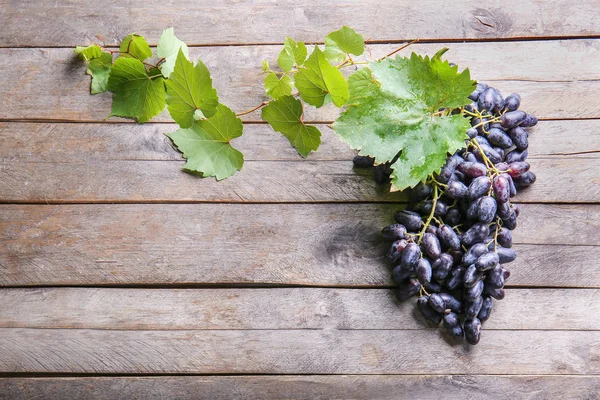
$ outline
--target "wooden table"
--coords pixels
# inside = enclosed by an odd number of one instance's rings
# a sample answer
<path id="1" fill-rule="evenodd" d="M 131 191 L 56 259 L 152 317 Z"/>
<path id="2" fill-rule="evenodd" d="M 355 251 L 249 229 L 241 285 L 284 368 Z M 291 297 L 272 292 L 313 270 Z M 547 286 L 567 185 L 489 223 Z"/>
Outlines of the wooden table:
<path id="1" fill-rule="evenodd" d="M 0 351 L 0 398 L 217 399 L 307 398 L 412 399 L 596 398 L 600 390 L 600 161 L 600 7 L 596 0 L 565 1 L 502 0 L 484 8 L 483 3 L 459 1 L 442 8 L 437 1 L 247 1 L 182 1 L 170 5 L 157 1 L 41 1 L 2 2 L 0 14 L 0 98 Z M 307 112 L 306 119 L 317 122 L 324 134 L 321 149 L 302 161 L 284 138 L 263 124 L 246 124 L 244 136 L 236 142 L 247 158 L 243 171 L 222 183 L 181 173 L 182 159 L 163 134 L 176 129 L 165 114 L 144 126 L 106 117 L 110 112 L 111 94 L 91 96 L 84 66 L 73 58 L 72 47 L 101 39 L 111 46 L 134 30 L 156 45 L 161 31 L 170 26 L 210 68 L 222 101 L 240 112 L 264 100 L 260 64 L 263 58 L 274 60 L 286 35 L 313 43 L 346 23 L 372 40 L 369 49 L 376 58 L 410 38 L 422 39 L 410 49 L 431 55 L 442 46 L 451 47 L 446 58 L 471 69 L 473 78 L 493 84 L 505 94 L 520 92 L 524 109 L 541 117 L 531 136 L 530 161 L 539 181 L 517 197 L 523 208 L 515 238 L 517 254 L 505 301 L 497 302 L 477 347 L 454 343 L 442 329 L 432 329 L 415 313 L 414 302 L 399 304 L 392 295 L 390 275 L 377 232 L 389 222 L 400 198 L 376 187 L 370 177 L 351 170 L 353 153 L 325 125 L 337 115 L 331 107 Z M 247 122 L 258 122 L 258 113 L 245 116 Z"/>

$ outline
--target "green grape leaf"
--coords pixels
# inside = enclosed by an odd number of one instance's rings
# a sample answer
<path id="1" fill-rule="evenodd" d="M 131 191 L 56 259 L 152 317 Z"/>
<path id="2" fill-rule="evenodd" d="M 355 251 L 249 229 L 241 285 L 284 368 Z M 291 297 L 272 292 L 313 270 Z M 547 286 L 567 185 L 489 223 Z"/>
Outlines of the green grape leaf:
<path id="1" fill-rule="evenodd" d="M 114 93 L 111 116 L 117 116 L 134 118 L 141 123 L 149 120 L 161 112 L 165 106 L 165 93 L 164 80 L 159 70 L 154 68 L 147 72 L 142 62 L 139 59 L 119 57 L 115 61 L 110 73 L 107 84 L 108 89 Z"/>
<path id="2" fill-rule="evenodd" d="M 263 72 L 267 73 L 267 72 L 271 71 L 268 60 L 263 60 L 262 64 L 262 68 Z"/>
<path id="3" fill-rule="evenodd" d="M 280 53 L 278 57 L 278 64 L 285 72 L 290 72 L 295 64 L 299 66 L 303 65 L 306 59 L 307 55 L 307 48 L 303 42 L 297 42 L 290 38 L 286 37 L 284 43 L 284 48 Z"/>
<path id="4" fill-rule="evenodd" d="M 77 46 L 73 51 L 78 57 L 80 59 L 86 61 L 90 61 L 101 56 L 103 50 L 97 44 L 93 44 L 89 46 Z"/>
<path id="5" fill-rule="evenodd" d="M 195 120 L 197 115 L 197 111 L 200 110 L 203 116 L 208 118 L 215 114 L 218 103 L 218 98 L 216 90 L 212 86 L 212 80 L 208 68 L 198 59 L 195 66 L 185 56 L 182 49 L 180 49 L 176 61 L 174 69 L 170 77 L 166 82 L 167 94 L 166 100 L 171 117 L 183 128 L 187 128 L 191 127 Z"/>
<path id="6" fill-rule="evenodd" d="M 219 180 L 229 177 L 242 168 L 244 160 L 243 155 L 230 144 L 231 140 L 242 135 L 243 127 L 242 121 L 237 117 L 233 111 L 220 103 L 216 108 L 216 112 L 211 118 L 195 121 L 191 128 L 181 129 L 166 135 L 171 139 L 187 160 L 184 169 L 189 171 L 201 173 L 203 177 L 212 176 Z"/>
<path id="7" fill-rule="evenodd" d="M 107 91 L 107 86 L 112 64 L 112 55 L 104 51 L 100 56 L 100 57 L 92 59 L 89 63 L 85 74 L 91 75 L 92 79 L 91 84 L 91 94 L 98 94 Z"/>
<path id="8" fill-rule="evenodd" d="M 277 77 L 276 73 L 273 72 L 268 74 L 265 78 L 264 83 L 266 94 L 270 96 L 275 99 L 282 98 L 280 97 L 291 95 L 293 88 L 293 83 L 291 77 L 287 75 L 284 75 L 280 78 Z"/>
<path id="9" fill-rule="evenodd" d="M 475 81 L 471 81 L 468 68 L 459 74 L 457 66 L 450 66 L 448 62 L 437 58 L 422 57 L 413 53 L 410 58 L 397 58 L 370 63 L 371 70 L 355 73 L 356 77 L 349 78 L 349 88 L 352 101 L 334 124 L 333 128 L 340 137 L 354 148 L 360 149 L 360 154 L 374 157 L 377 164 L 391 161 L 400 153 L 399 158 L 392 165 L 392 191 L 413 187 L 441 168 L 445 162 L 447 155 L 465 146 L 466 131 L 470 126 L 469 121 L 461 115 L 449 115 L 439 112 L 440 108 L 451 109 L 471 103 L 467 96 L 474 90 Z M 378 82 L 368 82 L 372 73 Z"/>
<path id="10" fill-rule="evenodd" d="M 302 157 L 307 157 L 310 152 L 317 150 L 321 142 L 320 139 L 321 133 L 316 127 L 307 125 L 302 121 L 303 107 L 301 101 L 291 96 L 285 96 L 270 102 L 267 106 L 262 109 L 262 119 L 270 124 L 274 130 L 283 134 Z"/>
<path id="11" fill-rule="evenodd" d="M 148 44 L 143 36 L 135 34 L 130 34 L 124 38 L 120 45 L 120 56 L 127 58 L 135 58 L 141 61 L 143 61 L 148 58 L 152 57 L 152 52 Z"/>
<path id="12" fill-rule="evenodd" d="M 175 36 L 173 28 L 169 28 L 164 30 L 160 38 L 157 48 L 157 55 L 159 58 L 164 60 L 159 66 L 164 77 L 168 79 L 174 68 L 179 51 L 181 49 L 185 57 L 189 59 L 189 50 L 186 44 Z"/>
<path id="13" fill-rule="evenodd" d="M 344 77 L 340 71 L 329 63 L 322 51 L 315 45 L 315 49 L 304 65 L 295 76 L 295 85 L 298 89 L 302 98 L 305 102 L 318 108 L 323 105 L 327 94 L 331 94 L 332 101 L 338 107 L 343 106 L 349 99 L 348 85 Z"/>
<path id="14" fill-rule="evenodd" d="M 342 28 L 327 35 L 325 39 L 325 49 L 324 53 L 328 60 L 334 63 L 341 63 L 345 61 L 347 54 L 352 54 L 358 56 L 364 53 L 364 38 L 352 29 L 344 25 Z"/>

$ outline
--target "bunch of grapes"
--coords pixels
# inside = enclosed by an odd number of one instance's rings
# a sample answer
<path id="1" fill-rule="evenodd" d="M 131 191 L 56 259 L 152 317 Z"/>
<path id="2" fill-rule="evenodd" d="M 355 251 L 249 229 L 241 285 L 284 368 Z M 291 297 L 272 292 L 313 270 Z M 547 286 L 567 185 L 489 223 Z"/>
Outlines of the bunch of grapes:
<path id="1" fill-rule="evenodd" d="M 448 157 L 440 172 L 411 190 L 411 203 L 407 209 L 399 211 L 394 216 L 397 223 L 382 229 L 383 239 L 393 242 L 387 256 L 393 267 L 392 279 L 397 286 L 396 294 L 400 301 L 418 295 L 417 305 L 424 317 L 436 325 L 442 322 L 452 336 L 466 339 L 471 345 L 479 342 L 482 322 L 489 318 L 494 299 L 501 300 L 506 295 L 503 287 L 511 272 L 504 265 L 516 259 L 516 253 L 512 248 L 512 230 L 516 229 L 519 207 L 510 201 L 517 191 L 534 183 L 536 178 L 526 161 L 528 153 L 528 132 L 524 129 L 537 123 L 537 117 L 519 110 L 520 95 L 512 94 L 504 98 L 499 91 L 480 82 L 469 98 L 474 101 L 461 111 L 470 118 L 472 127 L 467 130 L 467 147 Z M 389 163 L 374 167 L 375 179 L 382 184 L 389 176 Z M 356 167 L 373 167 L 373 158 L 357 156 L 354 161 Z"/>

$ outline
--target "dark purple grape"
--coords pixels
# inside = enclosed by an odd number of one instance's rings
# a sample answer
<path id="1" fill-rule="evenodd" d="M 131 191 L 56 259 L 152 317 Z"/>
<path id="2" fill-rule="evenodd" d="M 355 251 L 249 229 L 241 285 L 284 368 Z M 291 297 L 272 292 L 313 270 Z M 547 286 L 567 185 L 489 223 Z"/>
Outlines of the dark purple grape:
<path id="1" fill-rule="evenodd" d="M 502 270 L 505 281 L 509 279 L 508 278 L 510 277 L 511 274 L 509 269 L 502 267 Z"/>
<path id="2" fill-rule="evenodd" d="M 429 293 L 439 293 L 441 290 L 441 285 L 435 282 L 431 281 L 424 285 L 424 286 Z"/>
<path id="3" fill-rule="evenodd" d="M 447 252 L 451 257 L 452 255 L 454 265 L 459 264 L 460 264 L 463 256 L 463 252 L 462 250 L 458 250 L 448 249 Z"/>
<path id="4" fill-rule="evenodd" d="M 503 203 L 509 201 L 510 195 L 510 186 L 508 181 L 505 177 L 501 176 L 496 176 L 493 181 L 492 186 L 495 198 L 498 202 Z"/>
<path id="5" fill-rule="evenodd" d="M 466 111 L 473 113 L 475 113 L 475 111 L 478 111 L 478 106 L 475 99 L 475 101 L 469 104 L 464 107 Z"/>
<path id="6" fill-rule="evenodd" d="M 525 127 L 531 127 L 536 125 L 538 121 L 537 117 L 533 116 L 535 115 L 527 114 L 527 116 L 520 126 Z"/>
<path id="7" fill-rule="evenodd" d="M 513 142 L 510 136 L 506 134 L 503 130 L 496 128 L 490 128 L 489 132 L 488 137 L 489 142 L 493 145 L 498 146 L 504 149 L 512 146 Z"/>
<path id="8" fill-rule="evenodd" d="M 495 168 L 501 171 L 508 169 L 508 166 L 509 164 L 505 162 L 502 162 L 495 164 Z"/>
<path id="9" fill-rule="evenodd" d="M 536 181 L 536 177 L 534 173 L 530 171 L 527 171 L 518 177 L 514 179 L 515 185 L 519 187 L 520 188 L 524 188 L 529 186 L 535 182 Z"/>
<path id="10" fill-rule="evenodd" d="M 488 85 L 484 83 L 478 83 L 475 90 L 470 94 L 468 98 L 474 101 L 477 101 L 478 98 L 483 91 L 488 88 Z"/>
<path id="11" fill-rule="evenodd" d="M 437 233 L 438 228 L 432 225 L 431 225 L 427 227 L 425 232 L 428 233 L 430 233 L 436 235 Z"/>
<path id="12" fill-rule="evenodd" d="M 466 289 L 464 299 L 467 301 L 475 301 L 477 297 L 481 296 L 482 293 L 484 288 L 484 281 L 480 280 L 471 287 Z"/>
<path id="13" fill-rule="evenodd" d="M 446 253 L 444 253 L 432 264 L 433 272 L 433 276 L 436 280 L 441 281 L 447 278 L 448 274 L 451 270 L 454 263 L 453 257 Z"/>
<path id="14" fill-rule="evenodd" d="M 469 288 L 475 285 L 480 279 L 480 277 L 477 270 L 475 266 L 475 264 L 471 265 L 465 269 L 465 271 L 463 279 L 463 283 L 466 288 Z"/>
<path id="15" fill-rule="evenodd" d="M 400 301 L 404 301 L 420 292 L 421 285 L 416 278 L 411 278 L 406 282 L 402 283 L 398 285 L 395 292 L 397 297 Z"/>
<path id="16" fill-rule="evenodd" d="M 460 224 L 461 218 L 461 214 L 459 209 L 457 208 L 452 208 L 447 211 L 447 212 L 444 219 L 448 224 L 452 226 Z"/>
<path id="17" fill-rule="evenodd" d="M 439 258 L 442 252 L 440 242 L 437 237 L 437 236 L 431 233 L 425 233 L 421 240 L 421 245 L 425 253 L 430 259 L 435 260 Z"/>
<path id="18" fill-rule="evenodd" d="M 511 248 L 512 246 L 512 234 L 510 230 L 506 228 L 502 227 L 498 233 L 497 237 L 497 241 L 502 247 L 507 248 Z"/>
<path id="19" fill-rule="evenodd" d="M 402 210 L 395 213 L 394 218 L 396 222 L 405 226 L 408 231 L 418 231 L 422 227 L 423 223 L 421 216 L 415 212 L 406 210 Z"/>
<path id="20" fill-rule="evenodd" d="M 446 309 L 450 309 L 452 312 L 459 313 L 462 311 L 462 303 L 453 296 L 447 293 L 440 293 L 439 295 L 441 296 L 445 303 L 446 307 Z"/>
<path id="21" fill-rule="evenodd" d="M 461 199 L 467 196 L 468 187 L 463 183 L 457 180 L 450 180 L 444 194 L 453 199 Z"/>
<path id="22" fill-rule="evenodd" d="M 447 183 L 450 179 L 452 175 L 457 167 L 457 165 L 463 161 L 462 157 L 456 156 L 452 156 L 447 158 L 445 165 L 442 167 L 438 176 L 438 180 L 443 183 Z"/>
<path id="23" fill-rule="evenodd" d="M 464 332 L 457 314 L 452 312 L 444 315 L 443 319 L 444 325 L 451 335 L 458 338 L 464 338 Z"/>
<path id="24" fill-rule="evenodd" d="M 513 212 L 510 202 L 506 202 L 504 203 L 499 203 L 497 209 L 497 213 L 500 218 L 504 220 L 505 219 L 509 218 L 510 216 Z"/>
<path id="25" fill-rule="evenodd" d="M 457 167 L 458 170 L 463 173 L 467 176 L 471 178 L 483 177 L 487 175 L 487 170 L 486 166 L 482 163 L 478 162 L 464 162 Z"/>
<path id="26" fill-rule="evenodd" d="M 468 128 L 470 129 L 467 129 L 466 133 L 469 138 L 472 139 L 477 136 L 478 132 L 477 129 L 473 128 Z"/>
<path id="27" fill-rule="evenodd" d="M 490 178 L 486 176 L 482 176 L 474 179 L 471 183 L 468 188 L 467 197 L 471 200 L 477 199 L 482 196 L 490 190 L 491 184 Z"/>
<path id="28" fill-rule="evenodd" d="M 484 300 L 482 296 L 478 296 L 473 302 L 467 302 L 465 305 L 465 317 L 468 319 L 472 319 L 477 317 L 482 307 L 483 303 Z"/>
<path id="29" fill-rule="evenodd" d="M 478 161 L 475 155 L 471 152 L 468 152 L 464 154 L 463 157 L 466 162 L 473 162 L 477 163 Z M 457 167 L 457 171 L 460 171 L 460 168 Z"/>
<path id="30" fill-rule="evenodd" d="M 505 292 L 503 288 L 497 288 L 489 287 L 488 286 L 487 291 L 489 294 L 489 295 L 498 300 L 502 300 L 505 296 Z"/>
<path id="31" fill-rule="evenodd" d="M 353 160 L 353 164 L 355 168 L 368 168 L 373 167 L 375 159 L 371 157 L 367 156 L 366 156 L 356 155 Z"/>
<path id="32" fill-rule="evenodd" d="M 528 133 L 522 127 L 518 126 L 509 130 L 508 133 L 514 144 L 519 151 L 525 151 L 528 147 Z"/>
<path id="33" fill-rule="evenodd" d="M 505 219 L 502 219 L 503 221 L 504 226 L 510 230 L 514 230 L 517 226 L 517 216 L 516 212 L 512 211 L 509 217 Z"/>
<path id="34" fill-rule="evenodd" d="M 489 252 L 481 255 L 477 260 L 475 264 L 478 271 L 487 271 L 493 269 L 499 262 L 499 255 L 495 252 Z"/>
<path id="35" fill-rule="evenodd" d="M 418 202 L 425 199 L 426 198 L 431 194 L 433 190 L 431 186 L 423 183 L 424 182 L 419 182 L 415 187 L 411 189 L 411 193 L 410 191 L 412 201 L 417 202 Z"/>
<path id="36" fill-rule="evenodd" d="M 482 296 L 483 300 L 483 303 L 481 308 L 477 317 L 481 322 L 485 321 L 490 318 L 489 317 L 492 309 L 493 303 L 493 299 L 489 296 Z"/>
<path id="37" fill-rule="evenodd" d="M 480 145 L 480 146 L 483 151 L 483 152 L 488 159 L 494 164 L 501 162 L 502 162 L 503 154 L 501 154 L 495 150 L 495 149 L 488 145 L 484 144 Z M 481 161 L 483 161 L 483 157 L 480 152 L 478 148 L 475 148 L 473 151 L 477 158 Z"/>
<path id="38" fill-rule="evenodd" d="M 450 272 L 449 277 L 446 283 L 446 287 L 451 290 L 453 290 L 457 288 L 463 283 L 463 279 L 465 270 L 465 268 L 461 266 L 457 266 Z"/>
<path id="39" fill-rule="evenodd" d="M 499 263 L 502 264 L 510 263 L 516 259 L 516 252 L 513 250 L 509 248 L 501 247 L 497 247 L 496 251 L 499 257 Z"/>
<path id="40" fill-rule="evenodd" d="M 455 250 L 459 250 L 461 245 L 460 239 L 454 230 L 450 226 L 445 224 L 438 228 L 437 235 L 439 239 L 441 244 L 447 248 Z"/>
<path id="41" fill-rule="evenodd" d="M 400 258 L 403 251 L 407 245 L 408 243 L 405 239 L 401 239 L 393 242 L 387 254 L 387 256 L 388 260 L 392 263 L 396 263 Z"/>
<path id="42" fill-rule="evenodd" d="M 412 270 L 416 267 L 418 262 L 420 258 L 421 253 L 420 249 L 418 245 L 414 243 L 408 243 L 403 251 L 402 251 L 400 259 L 400 264 L 404 269 Z"/>
<path id="43" fill-rule="evenodd" d="M 477 317 L 473 319 L 469 319 L 465 321 L 464 326 L 464 331 L 467 342 L 472 345 L 476 345 L 480 340 L 481 322 Z"/>
<path id="44" fill-rule="evenodd" d="M 382 230 L 382 236 L 384 240 L 393 241 L 407 238 L 406 237 L 406 233 L 407 233 L 406 229 L 403 225 L 399 224 L 393 224 L 386 227 Z"/>
<path id="45" fill-rule="evenodd" d="M 431 213 L 433 205 L 433 201 L 431 200 L 420 201 L 416 206 L 416 208 L 422 215 L 429 216 Z M 434 215 L 438 217 L 445 215 L 447 208 L 446 204 L 442 201 L 438 200 L 436 203 L 436 209 Z"/>
<path id="46" fill-rule="evenodd" d="M 502 126 L 508 129 L 513 128 L 523 123 L 523 122 L 527 116 L 525 112 L 517 110 L 518 111 L 511 111 L 503 114 L 501 118 L 501 122 Z"/>
<path id="47" fill-rule="evenodd" d="M 421 258 L 418 262 L 415 272 L 420 283 L 423 285 L 431 281 L 432 273 L 432 267 L 429 261 L 425 258 Z"/>
<path id="48" fill-rule="evenodd" d="M 521 99 L 519 94 L 513 93 L 506 97 L 505 102 L 505 106 L 508 111 L 514 111 L 518 109 L 519 108 Z"/>
<path id="49" fill-rule="evenodd" d="M 421 296 L 417 301 L 418 306 L 421 312 L 425 319 L 437 325 L 441 322 L 442 316 L 430 307 L 428 303 L 428 296 Z"/>
<path id="50" fill-rule="evenodd" d="M 504 277 L 502 271 L 502 267 L 498 264 L 494 269 L 489 272 L 486 281 L 487 287 L 500 288 L 504 287 Z"/>
<path id="51" fill-rule="evenodd" d="M 467 220 L 472 221 L 474 221 L 478 219 L 478 199 L 470 202 L 465 214 Z"/>
<path id="52" fill-rule="evenodd" d="M 496 95 L 496 91 L 492 88 L 488 88 L 483 91 L 478 98 L 478 106 L 480 110 L 484 109 L 489 111 L 493 110 L 496 104 L 495 101 Z"/>
<path id="53" fill-rule="evenodd" d="M 493 111 L 497 112 L 501 112 L 505 107 L 505 101 L 502 95 L 499 90 L 495 89 L 495 98 L 494 96 L 495 106 L 493 110 Z"/>
<path id="54" fill-rule="evenodd" d="M 396 285 L 400 285 L 413 275 L 414 271 L 407 270 L 398 265 L 393 269 L 392 276 L 392 280 Z"/>
<path id="55" fill-rule="evenodd" d="M 490 196 L 485 196 L 480 198 L 478 205 L 478 217 L 480 222 L 485 223 L 490 223 L 494 218 L 496 214 L 497 206 L 496 200 Z"/>
<path id="56" fill-rule="evenodd" d="M 475 263 L 478 258 L 483 254 L 487 253 L 489 251 L 487 246 L 483 243 L 477 243 L 472 246 L 469 249 L 464 255 L 462 259 L 462 263 L 465 267 Z"/>
<path id="57" fill-rule="evenodd" d="M 520 161 L 524 161 L 527 159 L 528 155 L 528 150 L 520 151 L 515 149 L 507 154 L 505 158 L 505 161 L 510 164 L 511 163 Z"/>
<path id="58" fill-rule="evenodd" d="M 431 308 L 435 311 L 441 314 L 445 313 L 446 306 L 445 302 L 439 294 L 435 293 L 429 296 L 428 303 Z"/>
<path id="59" fill-rule="evenodd" d="M 489 226 L 486 224 L 476 223 L 467 230 L 463 235 L 461 240 L 464 245 L 469 246 L 482 241 L 484 239 L 489 235 Z"/>

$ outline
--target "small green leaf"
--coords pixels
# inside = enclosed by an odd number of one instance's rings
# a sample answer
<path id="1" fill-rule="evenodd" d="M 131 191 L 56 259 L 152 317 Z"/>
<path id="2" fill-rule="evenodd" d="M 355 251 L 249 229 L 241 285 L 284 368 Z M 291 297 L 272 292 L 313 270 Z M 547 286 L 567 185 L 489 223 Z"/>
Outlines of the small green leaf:
<path id="1" fill-rule="evenodd" d="M 268 95 L 275 99 L 282 98 L 280 97 L 291 95 L 293 88 L 293 83 L 291 77 L 287 75 L 284 75 L 280 78 L 277 77 L 276 73 L 272 72 L 266 76 L 264 82 L 266 93 Z"/>
<path id="2" fill-rule="evenodd" d="M 326 95 L 330 92 L 333 103 L 338 107 L 341 107 L 348 101 L 349 95 L 347 82 L 341 72 L 330 64 L 321 50 L 316 46 L 312 54 L 307 60 L 305 64 L 295 76 L 295 85 L 298 89 L 302 98 L 305 102 L 318 108 L 323 105 Z"/>
<path id="3" fill-rule="evenodd" d="M 284 48 L 280 53 L 278 59 L 278 64 L 285 72 L 290 72 L 295 64 L 299 66 L 303 65 L 306 59 L 307 55 L 307 48 L 303 42 L 297 42 L 290 38 L 286 37 L 284 43 Z"/>
<path id="4" fill-rule="evenodd" d="M 89 62 L 86 74 L 91 75 L 92 79 L 91 84 L 91 94 L 98 94 L 107 91 L 108 80 L 112 66 L 112 55 L 104 51 L 99 57 L 94 59 Z"/>
<path id="5" fill-rule="evenodd" d="M 212 86 L 212 80 L 208 69 L 199 59 L 195 65 L 185 57 L 182 49 L 180 49 L 176 61 L 174 69 L 170 77 L 166 82 L 167 92 L 167 99 L 168 109 L 173 119 L 183 128 L 187 128 L 191 127 L 194 121 L 194 114 L 200 109 L 205 117 L 210 117 L 215 114 L 218 103 L 218 98 L 216 90 Z"/>
<path id="6" fill-rule="evenodd" d="M 127 58 L 135 58 L 141 61 L 143 61 L 148 58 L 152 57 L 152 52 L 148 44 L 143 36 L 135 34 L 130 34 L 124 38 L 120 45 L 120 56 Z"/>
<path id="7" fill-rule="evenodd" d="M 72 51 L 77 55 L 79 59 L 86 61 L 90 61 L 101 56 L 103 50 L 97 44 L 93 44 L 87 47 L 83 46 L 78 46 Z"/>
<path id="8" fill-rule="evenodd" d="M 165 95 L 164 80 L 157 69 L 152 69 L 147 72 L 143 64 L 140 60 L 133 58 L 126 58 L 120 57 L 116 59 L 109 76 L 107 85 L 108 89 L 114 93 L 111 116 L 116 116 L 136 118 L 139 123 L 148 121 L 154 116 L 160 113 L 165 108 Z"/>
<path id="9" fill-rule="evenodd" d="M 399 57 L 371 63 L 370 68 L 353 74 L 349 80 L 351 102 L 333 126 L 337 134 L 354 148 L 360 149 L 360 154 L 374 157 L 377 163 L 389 162 L 400 153 L 400 157 L 392 166 L 392 191 L 412 187 L 440 169 L 446 160 L 447 155 L 465 146 L 466 131 L 470 126 L 469 120 L 460 115 L 443 115 L 438 112 L 440 108 L 451 109 L 470 103 L 468 97 L 475 87 L 468 70 L 459 73 L 458 68 L 439 58 L 422 57 L 413 53 L 410 58 Z"/>
<path id="10" fill-rule="evenodd" d="M 229 177 L 242 168 L 244 160 L 243 155 L 230 144 L 231 140 L 242 135 L 243 127 L 242 121 L 236 117 L 235 113 L 224 105 L 219 104 L 214 115 L 208 119 L 197 121 L 188 129 L 180 129 L 167 135 L 183 154 L 187 161 L 184 167 L 187 171 L 199 172 L 204 177 L 212 176 L 219 180 Z"/>
<path id="11" fill-rule="evenodd" d="M 271 71 L 268 60 L 263 60 L 262 64 L 262 68 L 263 72 L 267 73 L 267 72 Z"/>
<path id="12" fill-rule="evenodd" d="M 352 29 L 344 25 L 342 28 L 327 35 L 325 39 L 325 49 L 324 53 L 328 60 L 335 63 L 342 63 L 346 58 L 347 54 L 352 54 L 358 56 L 364 53 L 364 38 Z"/>
<path id="13" fill-rule="evenodd" d="M 316 127 L 307 125 L 302 121 L 303 108 L 300 100 L 296 99 L 292 96 L 286 96 L 277 100 L 271 101 L 262 111 L 262 119 L 270 124 L 274 130 L 283 134 L 302 157 L 307 157 L 310 152 L 317 150 L 320 144 L 320 139 L 321 133 Z"/>
<path id="14" fill-rule="evenodd" d="M 168 78 L 173 71 L 180 48 L 181 49 L 185 57 L 189 59 L 189 50 L 186 44 L 175 36 L 173 28 L 169 28 L 164 30 L 160 38 L 157 48 L 157 56 L 165 61 L 160 64 L 160 68 L 163 75 Z"/>

